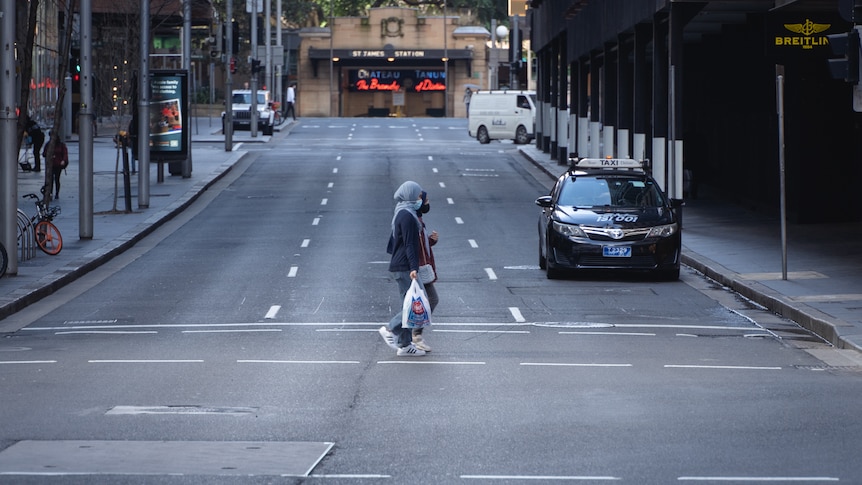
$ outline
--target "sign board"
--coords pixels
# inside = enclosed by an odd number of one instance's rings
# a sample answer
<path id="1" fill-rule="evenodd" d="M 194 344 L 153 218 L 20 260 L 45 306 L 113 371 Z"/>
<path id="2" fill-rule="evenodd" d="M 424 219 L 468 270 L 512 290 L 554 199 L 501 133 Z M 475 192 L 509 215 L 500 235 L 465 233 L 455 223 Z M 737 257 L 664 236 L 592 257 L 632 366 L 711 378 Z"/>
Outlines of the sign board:
<path id="1" fill-rule="evenodd" d="M 414 69 L 390 70 L 371 69 L 357 69 L 348 71 L 348 89 L 352 92 L 408 91 L 414 92 L 446 91 L 446 86 L 445 70 Z"/>
<path id="2" fill-rule="evenodd" d="M 149 142 L 152 161 L 175 160 L 185 160 L 188 154 L 190 134 L 189 120 L 188 71 L 182 70 L 166 71 L 151 71 L 150 75 Z"/>
<path id="3" fill-rule="evenodd" d="M 405 104 L 405 95 L 404 91 L 396 91 L 392 93 L 393 95 L 393 106 L 404 106 Z"/>
<path id="4" fill-rule="evenodd" d="M 508 5 L 508 14 L 511 18 L 511 16 L 525 16 L 527 9 L 527 0 L 509 0 Z"/>
<path id="5" fill-rule="evenodd" d="M 253 13 L 254 3 L 256 3 L 257 13 L 264 13 L 264 5 L 263 0 L 256 0 L 256 2 L 253 0 L 246 0 L 246 13 Z"/>

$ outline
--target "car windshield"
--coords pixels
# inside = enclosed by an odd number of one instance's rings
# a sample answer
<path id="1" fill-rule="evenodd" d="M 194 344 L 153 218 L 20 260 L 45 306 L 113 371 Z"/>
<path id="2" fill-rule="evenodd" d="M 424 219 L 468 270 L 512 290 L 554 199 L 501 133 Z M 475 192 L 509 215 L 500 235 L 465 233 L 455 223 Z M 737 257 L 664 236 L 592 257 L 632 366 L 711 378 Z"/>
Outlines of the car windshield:
<path id="1" fill-rule="evenodd" d="M 251 104 L 251 93 L 234 93 L 232 97 L 232 103 L 237 104 Z M 265 93 L 258 93 L 257 98 L 257 103 L 262 105 L 266 103 L 266 98 Z"/>
<path id="2" fill-rule="evenodd" d="M 558 205 L 581 207 L 585 208 L 599 206 L 640 208 L 649 207 L 660 207 L 665 203 L 661 192 L 652 180 L 635 178 L 603 177 L 587 177 L 581 176 L 564 184 L 558 198 Z"/>

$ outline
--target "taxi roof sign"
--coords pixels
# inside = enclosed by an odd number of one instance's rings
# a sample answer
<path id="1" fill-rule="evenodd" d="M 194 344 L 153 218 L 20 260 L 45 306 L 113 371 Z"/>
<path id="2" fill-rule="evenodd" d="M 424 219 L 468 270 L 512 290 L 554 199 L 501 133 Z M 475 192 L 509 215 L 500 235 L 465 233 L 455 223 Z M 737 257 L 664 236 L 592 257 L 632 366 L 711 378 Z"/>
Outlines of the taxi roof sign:
<path id="1" fill-rule="evenodd" d="M 639 169 L 641 170 L 645 167 L 643 162 L 632 159 L 602 158 L 581 158 L 583 159 L 576 160 L 572 167 L 583 169 Z"/>

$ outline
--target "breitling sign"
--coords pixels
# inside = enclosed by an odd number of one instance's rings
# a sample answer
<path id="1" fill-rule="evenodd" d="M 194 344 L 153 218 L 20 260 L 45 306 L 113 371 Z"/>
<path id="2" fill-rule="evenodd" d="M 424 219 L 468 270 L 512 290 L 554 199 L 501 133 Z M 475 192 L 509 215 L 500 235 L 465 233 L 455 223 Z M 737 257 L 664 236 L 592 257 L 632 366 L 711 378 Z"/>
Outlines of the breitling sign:
<path id="1" fill-rule="evenodd" d="M 825 33 L 831 28 L 831 23 L 819 23 L 806 18 L 805 21 L 800 23 L 783 23 L 784 32 L 774 36 L 774 45 L 780 47 L 788 47 L 806 50 L 819 46 L 828 46 L 828 39 Z"/>

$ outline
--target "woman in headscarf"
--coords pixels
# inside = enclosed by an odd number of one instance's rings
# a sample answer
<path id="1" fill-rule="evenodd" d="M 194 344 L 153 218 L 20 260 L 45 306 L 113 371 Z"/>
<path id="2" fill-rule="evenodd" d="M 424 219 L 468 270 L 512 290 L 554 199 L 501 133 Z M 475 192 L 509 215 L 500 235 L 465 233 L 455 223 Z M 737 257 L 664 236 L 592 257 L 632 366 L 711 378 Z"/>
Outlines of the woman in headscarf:
<path id="1" fill-rule="evenodd" d="M 396 190 L 394 197 L 396 204 L 391 225 L 392 230 L 386 251 L 391 255 L 389 269 L 398 284 L 400 297 L 398 307 L 403 300 L 413 280 L 418 278 L 420 247 L 419 240 L 421 228 L 417 212 L 423 204 L 421 187 L 416 182 L 406 181 Z M 397 351 L 398 356 L 418 356 L 425 355 L 425 351 L 416 348 L 412 343 L 412 330 L 401 326 L 402 315 L 400 310 L 390 321 L 388 325 L 380 327 L 379 332 L 387 344 Z"/>

